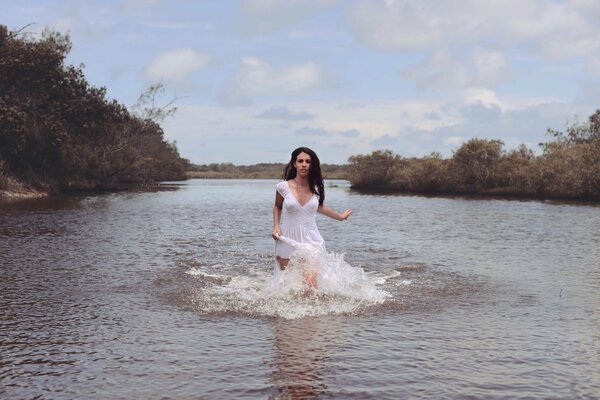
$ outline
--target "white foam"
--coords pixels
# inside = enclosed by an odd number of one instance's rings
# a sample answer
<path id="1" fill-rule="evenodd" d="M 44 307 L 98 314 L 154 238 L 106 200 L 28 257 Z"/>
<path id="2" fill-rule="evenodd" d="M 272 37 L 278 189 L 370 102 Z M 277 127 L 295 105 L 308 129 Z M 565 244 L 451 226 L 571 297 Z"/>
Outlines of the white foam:
<path id="1" fill-rule="evenodd" d="M 186 274 L 202 278 L 205 280 L 209 280 L 221 282 L 230 281 L 231 279 L 232 278 L 226 275 L 210 274 L 203 271 L 199 268 L 191 268 L 185 272 Z"/>
<path id="2" fill-rule="evenodd" d="M 394 270 L 389 273 L 383 276 L 374 276 L 372 277 L 373 281 L 378 285 L 382 285 L 385 284 L 388 280 L 396 278 L 400 276 L 401 276 L 401 272 L 399 271 Z"/>
<path id="3" fill-rule="evenodd" d="M 351 266 L 344 259 L 343 254 L 333 253 L 324 253 L 309 245 L 297 243 L 281 237 L 293 244 L 297 250 L 292 256 L 286 269 L 282 272 L 274 259 L 274 274 L 270 278 L 266 271 L 259 269 L 247 271 L 245 274 L 231 277 L 206 273 L 200 269 L 192 268 L 185 273 L 214 284 L 199 290 L 194 302 L 200 311 L 212 313 L 233 312 L 256 315 L 281 317 L 290 319 L 311 316 L 332 315 L 353 313 L 374 305 L 384 302 L 388 295 L 380 286 L 389 278 L 372 278 L 361 268 Z M 313 286 L 306 283 L 307 271 L 315 273 L 317 283 Z"/>

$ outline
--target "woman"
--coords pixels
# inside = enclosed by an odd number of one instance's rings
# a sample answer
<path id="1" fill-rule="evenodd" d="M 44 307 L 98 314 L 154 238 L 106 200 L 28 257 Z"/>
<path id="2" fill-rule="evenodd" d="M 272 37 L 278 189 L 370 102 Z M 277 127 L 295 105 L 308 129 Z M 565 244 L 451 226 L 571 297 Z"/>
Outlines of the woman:
<path id="1" fill-rule="evenodd" d="M 276 242 L 275 254 L 280 269 L 284 270 L 288 264 L 291 256 L 295 249 L 289 242 L 278 240 L 280 235 L 297 242 L 310 244 L 325 252 L 325 246 L 324 241 L 319 232 L 316 223 L 316 213 L 318 212 L 331 218 L 341 221 L 345 220 L 351 215 L 352 211 L 346 210 L 340 214 L 324 205 L 325 194 L 319 159 L 314 151 L 305 147 L 300 147 L 292 152 L 291 159 L 284 171 L 284 180 L 276 185 L 276 191 L 275 204 L 273 208 L 274 226 L 272 235 Z M 314 281 L 315 275 L 309 281 Z"/>

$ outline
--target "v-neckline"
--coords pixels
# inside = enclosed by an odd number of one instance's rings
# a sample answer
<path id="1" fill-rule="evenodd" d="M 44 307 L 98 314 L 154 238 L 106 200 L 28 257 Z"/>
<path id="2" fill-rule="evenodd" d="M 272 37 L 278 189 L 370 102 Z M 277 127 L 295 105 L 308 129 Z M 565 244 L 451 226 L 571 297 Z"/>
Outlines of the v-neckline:
<path id="1" fill-rule="evenodd" d="M 289 181 L 286 181 L 289 190 L 291 195 L 300 207 L 303 208 L 311 201 L 314 195 L 315 194 L 311 192 L 311 196 L 308 198 L 304 204 L 301 203 L 297 195 L 295 195 L 289 183 Z"/>

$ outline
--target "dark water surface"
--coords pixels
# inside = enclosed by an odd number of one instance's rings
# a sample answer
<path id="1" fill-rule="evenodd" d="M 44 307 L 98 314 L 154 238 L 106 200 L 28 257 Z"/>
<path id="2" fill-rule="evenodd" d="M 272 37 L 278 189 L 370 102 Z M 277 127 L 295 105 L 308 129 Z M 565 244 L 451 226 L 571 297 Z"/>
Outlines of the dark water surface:
<path id="1" fill-rule="evenodd" d="M 350 267 L 339 278 L 351 282 L 336 292 L 304 296 L 290 293 L 270 298 L 266 291 L 272 271 L 272 207 L 275 181 L 193 180 L 151 192 L 134 192 L 0 204 L 0 398 L 97 399 L 295 398 L 378 399 L 423 398 L 531 399 L 600 398 L 600 207 L 587 205 L 515 201 L 367 195 L 351 192 L 343 181 L 327 188 L 327 203 L 335 209 L 353 208 L 351 220 L 341 223 L 319 216 L 317 222 L 331 252 L 343 253 Z M 363 292 L 351 283 L 366 278 L 376 289 Z"/>

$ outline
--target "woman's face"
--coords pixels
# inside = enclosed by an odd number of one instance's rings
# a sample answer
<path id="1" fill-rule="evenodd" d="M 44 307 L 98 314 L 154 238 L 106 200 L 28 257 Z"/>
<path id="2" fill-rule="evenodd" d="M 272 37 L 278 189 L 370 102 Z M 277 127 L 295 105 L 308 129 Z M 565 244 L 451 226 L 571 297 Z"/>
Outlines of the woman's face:
<path id="1" fill-rule="evenodd" d="M 311 160 L 311 156 L 306 153 L 302 152 L 298 154 L 294 163 L 294 167 L 295 167 L 299 176 L 308 176 L 310 167 Z"/>

